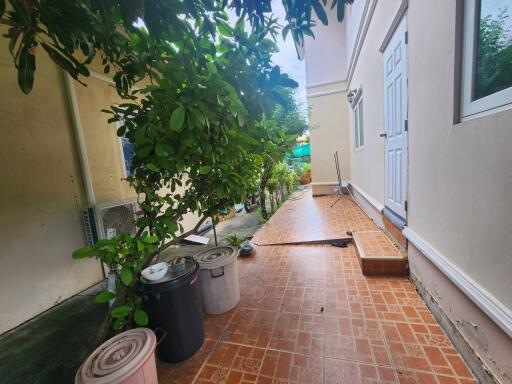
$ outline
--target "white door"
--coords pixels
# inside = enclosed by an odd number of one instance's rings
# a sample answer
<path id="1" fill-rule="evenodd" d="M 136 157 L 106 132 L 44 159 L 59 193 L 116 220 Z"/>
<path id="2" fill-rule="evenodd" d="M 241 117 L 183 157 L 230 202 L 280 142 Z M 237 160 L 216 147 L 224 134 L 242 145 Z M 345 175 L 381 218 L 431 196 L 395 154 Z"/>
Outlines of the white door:
<path id="1" fill-rule="evenodd" d="M 406 215 L 407 165 L 407 133 L 406 129 L 407 109 L 406 36 L 406 22 L 404 18 L 391 39 L 383 55 L 384 73 L 384 94 L 385 142 L 385 205 L 395 213 L 405 219 Z"/>

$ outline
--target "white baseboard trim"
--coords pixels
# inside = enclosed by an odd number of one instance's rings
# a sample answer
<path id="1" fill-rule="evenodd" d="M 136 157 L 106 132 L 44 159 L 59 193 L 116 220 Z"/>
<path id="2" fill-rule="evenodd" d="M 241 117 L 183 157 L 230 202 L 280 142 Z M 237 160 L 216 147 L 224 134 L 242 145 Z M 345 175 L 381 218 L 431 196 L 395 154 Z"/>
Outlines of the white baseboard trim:
<path id="1" fill-rule="evenodd" d="M 325 182 L 311 182 L 311 185 L 314 186 L 328 186 L 332 185 L 333 186 L 337 186 L 338 182 L 336 181 L 329 181 Z M 349 184 L 349 181 L 342 180 L 342 186 L 345 187 Z"/>
<path id="2" fill-rule="evenodd" d="M 351 182 L 350 181 L 350 186 L 355 189 L 358 194 L 359 194 L 379 212 L 382 213 L 383 209 L 384 209 L 384 205 L 381 204 L 358 186 Z"/>
<path id="3" fill-rule="evenodd" d="M 458 267 L 450 261 L 411 229 L 406 226 L 402 232 L 407 239 L 460 289 L 485 313 L 501 328 L 512 338 L 512 311 L 490 293 L 488 292 L 475 281 L 467 275 Z"/>

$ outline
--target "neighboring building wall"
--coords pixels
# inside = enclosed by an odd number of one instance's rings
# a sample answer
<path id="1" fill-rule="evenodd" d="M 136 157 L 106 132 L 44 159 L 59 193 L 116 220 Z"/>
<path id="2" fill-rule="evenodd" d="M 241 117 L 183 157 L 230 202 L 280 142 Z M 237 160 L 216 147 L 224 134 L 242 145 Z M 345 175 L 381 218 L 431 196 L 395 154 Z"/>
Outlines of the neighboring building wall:
<path id="1" fill-rule="evenodd" d="M 108 124 L 107 119 L 112 116 L 100 111 L 107 108 L 111 105 L 122 102 L 116 91 L 115 87 L 109 82 L 97 78 L 91 77 L 85 80 L 87 86 L 83 86 L 77 83 L 75 87 L 77 97 L 82 128 L 85 139 L 86 149 L 96 202 L 97 204 L 113 202 L 124 199 L 136 197 L 135 191 L 130 187 L 128 182 L 122 179 L 126 177 L 121 149 L 120 139 L 117 135 L 117 124 Z"/>
<path id="2" fill-rule="evenodd" d="M 345 90 L 345 83 L 336 83 L 335 85 L 321 87 L 323 89 L 335 88 L 334 93 L 327 93 L 332 91 L 316 91 L 320 87 L 316 87 L 315 91 L 327 94 L 314 96 L 314 92 L 308 95 L 308 104 L 310 108 L 310 114 L 309 119 L 311 147 L 312 181 L 313 195 L 332 194 L 337 184 L 337 177 L 334 159 L 334 152 L 338 150 L 341 167 L 341 174 L 342 180 L 346 182 L 350 177 L 350 158 L 348 146 L 343 144 L 348 142 L 349 138 L 349 133 L 344 122 L 348 120 L 347 112 L 346 91 L 340 91 L 340 88 Z"/>
<path id="3" fill-rule="evenodd" d="M 306 65 L 307 97 L 310 110 L 309 122 L 311 133 L 312 186 L 314 195 L 333 194 L 338 181 L 334 161 L 334 152 L 338 150 L 341 166 L 342 181 L 350 180 L 350 156 L 348 146 L 343 144 L 348 142 L 349 136 L 347 129 L 346 75 L 345 38 L 339 38 L 345 36 L 345 26 L 336 22 L 335 12 L 327 10 L 329 18 L 329 26 L 324 26 L 319 22 L 315 29 L 315 39 L 306 39 Z"/>
<path id="4" fill-rule="evenodd" d="M 81 210 L 87 206 L 68 96 L 62 71 L 48 59 L 46 54 L 38 51 L 34 90 L 28 95 L 23 95 L 17 83 L 17 74 L 7 47 L 8 40 L 2 39 L 0 46 L 0 120 L 2 124 L 0 131 L 0 226 L 2 245 L 0 252 L 0 285 L 1 297 L 0 334 L 18 325 L 103 279 L 101 264 L 96 259 L 74 260 L 71 256 L 73 251 L 86 245 L 82 221 Z M 87 86 L 74 83 L 79 116 L 96 204 L 109 203 L 136 197 L 135 191 L 122 179 L 126 177 L 120 142 L 116 132 L 117 124 L 107 124 L 109 115 L 100 111 L 121 101 L 109 77 L 94 74 L 85 80 Z M 192 229 L 198 219 L 196 214 L 188 213 L 182 223 L 185 231 Z"/>
<path id="5" fill-rule="evenodd" d="M 62 72 L 47 59 L 47 55 L 38 53 L 36 78 L 34 88 L 30 95 L 25 95 L 20 91 L 17 81 L 17 74 L 7 47 L 9 40 L 1 38 L 0 43 L 0 176 L 0 232 L 1 236 L 0 263 L 0 334 L 29 319 L 97 282 L 103 278 L 100 263 L 94 259 L 76 261 L 70 257 L 74 250 L 85 245 L 85 238 L 81 223 L 80 209 L 85 205 L 82 182 Z"/>

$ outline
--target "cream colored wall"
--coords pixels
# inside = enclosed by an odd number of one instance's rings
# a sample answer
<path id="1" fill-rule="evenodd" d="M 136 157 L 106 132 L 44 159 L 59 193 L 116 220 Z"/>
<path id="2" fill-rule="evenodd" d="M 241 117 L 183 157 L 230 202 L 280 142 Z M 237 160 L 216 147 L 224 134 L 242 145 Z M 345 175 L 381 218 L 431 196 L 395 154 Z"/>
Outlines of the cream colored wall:
<path id="1" fill-rule="evenodd" d="M 305 38 L 305 51 L 306 59 L 305 63 L 306 75 L 306 87 L 308 88 L 317 84 L 321 84 L 326 82 L 341 81 L 346 79 L 346 60 L 345 53 L 346 49 L 345 32 L 345 25 L 337 22 L 335 10 L 331 10 L 327 6 L 326 11 L 328 17 L 329 23 L 326 27 L 318 20 L 314 30 L 315 38 Z"/>
<path id="2" fill-rule="evenodd" d="M 136 197 L 134 190 L 129 186 L 128 182 L 122 179 L 126 177 L 120 143 L 117 133 L 117 124 L 108 124 L 109 115 L 100 110 L 108 109 L 111 105 L 122 102 L 115 89 L 110 83 L 90 76 L 86 81 L 87 86 L 75 85 L 76 92 L 79 108 L 80 118 L 85 140 L 86 149 L 96 202 L 98 204 Z"/>
<path id="3" fill-rule="evenodd" d="M 512 204 L 509 200 L 512 187 L 512 132 L 511 128 L 512 110 L 505 111 L 454 124 L 455 96 L 459 90 L 456 84 L 456 1 L 435 0 L 429 2 L 411 1 L 406 15 L 409 35 L 407 48 L 408 66 L 408 116 L 409 126 L 408 149 L 408 227 L 412 230 L 458 270 L 484 289 L 488 297 L 508 309 L 512 309 L 512 256 Z M 357 152 L 353 152 L 351 166 L 352 182 L 380 203 L 384 202 L 384 141 L 377 135 L 383 131 L 383 93 L 382 55 L 379 48 L 401 2 L 378 2 L 350 83 L 349 89 L 363 87 L 365 147 Z M 412 271 L 436 299 L 452 322 L 497 377 L 510 379 L 512 375 L 512 364 L 502 357 L 503 351 L 511 351 L 511 342 L 492 320 L 467 299 L 462 306 L 462 292 L 426 260 L 411 244 L 409 250 Z"/>
<path id="4" fill-rule="evenodd" d="M 512 310 L 512 204 L 511 200 L 512 182 L 512 109 L 453 125 L 454 93 L 459 91 L 454 88 L 455 48 L 455 2 L 437 0 L 428 2 L 411 2 L 408 12 L 409 42 L 409 183 L 408 198 L 409 202 L 408 225 L 426 241 L 505 305 Z M 429 20 L 429 33 L 425 33 L 425 20 Z"/>
<path id="5" fill-rule="evenodd" d="M 310 129 L 312 176 L 312 181 L 313 187 L 319 191 L 317 194 L 322 194 L 333 193 L 334 186 L 337 182 L 337 176 L 334 161 L 334 152 L 338 151 L 340 158 L 342 180 L 346 181 L 350 179 L 350 154 L 346 144 L 349 138 L 348 125 L 346 124 L 348 110 L 347 112 L 346 91 L 340 92 L 320 96 L 308 96 L 308 104 L 310 108 L 310 114 L 309 121 Z M 321 89 L 315 88 L 315 93 L 327 92 L 323 88 L 333 88 L 338 90 L 345 89 L 345 83 L 338 83 L 336 86 L 324 87 Z M 310 95 L 315 94 L 312 92 L 308 92 Z M 324 187 L 321 185 L 328 185 Z"/>
<path id="6" fill-rule="evenodd" d="M 315 39 L 310 38 L 306 39 L 305 49 L 306 63 L 306 82 L 308 106 L 310 113 L 309 120 L 311 140 L 312 185 L 314 195 L 334 193 L 334 189 L 337 183 L 337 176 L 334 161 L 334 152 L 338 150 L 340 157 L 342 181 L 350 180 L 350 156 L 348 144 L 349 135 L 347 121 L 346 81 L 347 64 L 346 53 L 345 24 L 337 23 L 335 11 L 327 7 L 326 11 L 328 15 L 329 22 L 328 26 L 323 26 L 320 22 L 315 28 Z"/>
<path id="7" fill-rule="evenodd" d="M 37 55 L 37 70 L 34 88 L 29 96 L 22 94 L 17 83 L 17 75 L 8 52 L 7 39 L 0 39 L 0 212 L 0 306 L 0 334 L 29 319 L 61 301 L 103 279 L 99 262 L 93 259 L 77 261 L 71 258 L 72 251 L 86 244 L 81 223 L 80 209 L 84 201 L 82 184 L 62 73 L 42 54 Z"/>
<path id="8" fill-rule="evenodd" d="M 353 110 L 349 108 L 350 144 L 352 153 L 351 170 L 351 182 L 368 194 L 380 204 L 384 204 L 384 139 L 378 136 L 384 131 L 384 89 L 382 55 L 379 51 L 380 46 L 386 33 L 401 2 L 400 0 L 387 0 L 385 4 L 378 2 L 357 60 L 349 87 L 351 90 L 362 88 L 363 112 L 364 147 L 354 151 L 353 136 Z"/>

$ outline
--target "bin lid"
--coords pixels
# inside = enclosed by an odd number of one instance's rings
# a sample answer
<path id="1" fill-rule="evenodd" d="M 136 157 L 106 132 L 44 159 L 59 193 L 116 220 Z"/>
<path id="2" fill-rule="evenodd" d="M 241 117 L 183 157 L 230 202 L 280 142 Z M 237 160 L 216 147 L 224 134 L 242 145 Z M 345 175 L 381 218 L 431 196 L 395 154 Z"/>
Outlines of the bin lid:
<path id="1" fill-rule="evenodd" d="M 229 264 L 236 259 L 238 253 L 236 248 L 231 246 L 222 246 L 220 247 L 216 247 L 205 250 L 195 255 L 194 259 L 198 262 L 201 269 L 214 269 L 219 268 L 225 266 Z"/>
<path id="2" fill-rule="evenodd" d="M 141 277 L 141 282 L 145 285 L 150 285 L 168 283 L 174 283 L 186 277 L 196 270 L 197 264 L 192 258 L 188 257 L 181 260 L 185 260 L 180 264 L 179 262 L 177 265 L 169 267 L 167 272 L 161 279 L 155 280 L 150 281 Z"/>
<path id="3" fill-rule="evenodd" d="M 150 329 L 144 328 L 136 328 L 121 333 L 106 341 L 91 354 L 83 363 L 79 369 L 75 377 L 75 384 L 113 384 L 121 382 L 134 374 L 137 370 L 141 368 L 148 358 L 153 354 L 156 347 L 156 336 Z"/>

